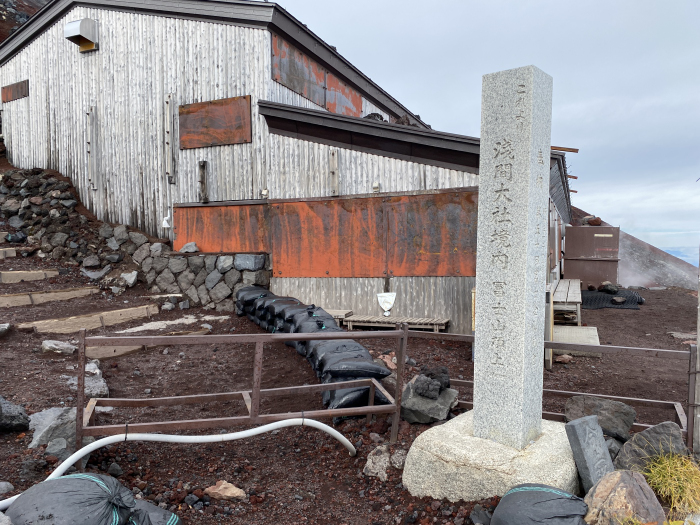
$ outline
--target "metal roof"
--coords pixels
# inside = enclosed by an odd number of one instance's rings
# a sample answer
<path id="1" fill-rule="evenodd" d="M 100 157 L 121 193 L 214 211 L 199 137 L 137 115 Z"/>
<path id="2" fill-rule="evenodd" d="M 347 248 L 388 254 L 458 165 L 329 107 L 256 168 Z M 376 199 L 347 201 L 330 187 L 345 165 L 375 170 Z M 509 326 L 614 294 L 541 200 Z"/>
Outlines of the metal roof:
<path id="1" fill-rule="evenodd" d="M 268 29 L 285 37 L 354 87 L 375 104 L 384 108 L 396 117 L 407 115 L 410 121 L 426 129 L 430 128 L 403 105 L 376 84 L 298 20 L 277 4 L 250 0 L 52 0 L 42 8 L 0 45 L 0 65 L 4 64 L 47 28 L 76 6 L 131 12 L 161 16 L 243 25 Z"/>

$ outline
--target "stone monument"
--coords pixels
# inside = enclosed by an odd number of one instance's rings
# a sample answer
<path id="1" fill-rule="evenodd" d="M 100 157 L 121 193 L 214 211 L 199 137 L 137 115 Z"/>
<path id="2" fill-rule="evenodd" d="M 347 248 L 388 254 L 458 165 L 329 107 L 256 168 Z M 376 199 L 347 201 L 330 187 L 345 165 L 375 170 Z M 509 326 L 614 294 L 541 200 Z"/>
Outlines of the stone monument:
<path id="1" fill-rule="evenodd" d="M 566 430 L 583 486 L 583 491 L 586 493 L 607 474 L 615 470 L 602 430 L 599 424 L 597 414 L 577 419 L 566 424 Z"/>
<path id="2" fill-rule="evenodd" d="M 543 364 L 544 356 L 544 315 L 546 282 L 552 91 L 552 78 L 533 65 L 487 75 L 483 77 L 476 277 L 476 317 L 474 371 L 474 410 L 420 435 L 414 442 L 407 457 L 403 475 L 404 486 L 414 495 L 470 501 L 503 494 L 519 483 L 545 483 L 571 492 L 577 490 L 578 482 L 575 464 L 563 424 L 542 421 Z"/>

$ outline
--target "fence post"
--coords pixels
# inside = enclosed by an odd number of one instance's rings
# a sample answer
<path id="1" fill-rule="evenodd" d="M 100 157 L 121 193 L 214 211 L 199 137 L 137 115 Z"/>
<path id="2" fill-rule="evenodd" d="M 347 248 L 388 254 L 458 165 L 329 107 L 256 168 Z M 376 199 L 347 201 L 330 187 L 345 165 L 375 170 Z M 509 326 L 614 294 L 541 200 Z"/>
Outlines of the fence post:
<path id="1" fill-rule="evenodd" d="M 256 342 L 254 364 L 253 386 L 252 388 L 250 418 L 253 422 L 259 417 L 260 398 L 261 380 L 263 360 L 263 342 Z"/>
<path id="2" fill-rule="evenodd" d="M 75 448 L 76 452 L 82 448 L 83 428 L 83 422 L 85 402 L 85 377 L 86 355 L 86 347 L 85 343 L 86 331 L 84 328 L 79 331 L 78 364 L 77 391 L 76 400 L 76 427 Z M 80 465 L 82 460 L 78 460 L 75 467 L 81 470 Z"/>
<path id="3" fill-rule="evenodd" d="M 408 324 L 403 323 L 399 325 L 397 323 L 397 329 L 402 330 L 403 336 L 397 340 L 397 349 L 396 353 L 397 363 L 397 368 L 396 389 L 394 397 L 396 405 L 396 408 L 392 418 L 392 426 L 391 430 L 390 443 L 396 443 L 398 436 L 398 432 L 401 415 L 401 403 L 403 388 L 403 376 L 408 337 Z"/>
<path id="4" fill-rule="evenodd" d="M 546 294 L 545 321 L 545 334 L 544 341 L 553 341 L 553 300 L 551 291 L 547 291 Z M 544 348 L 544 359 L 545 369 L 551 370 L 553 366 L 553 350 L 550 348 Z"/>
<path id="5" fill-rule="evenodd" d="M 697 405 L 700 398 L 698 390 L 697 371 L 699 370 L 698 355 L 698 345 L 690 345 L 688 402 L 687 442 L 687 446 L 693 450 L 696 454 L 700 453 L 700 426 L 696 425 L 696 414 L 699 413 Z"/>

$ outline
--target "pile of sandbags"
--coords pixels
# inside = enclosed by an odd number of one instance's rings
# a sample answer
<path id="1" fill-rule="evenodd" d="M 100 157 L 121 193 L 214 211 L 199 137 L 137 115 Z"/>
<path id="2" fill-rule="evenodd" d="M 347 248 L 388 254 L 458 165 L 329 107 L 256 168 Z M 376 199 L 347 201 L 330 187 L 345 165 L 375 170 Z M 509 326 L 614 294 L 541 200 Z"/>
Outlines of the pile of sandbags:
<path id="1" fill-rule="evenodd" d="M 345 332 L 337 324 L 332 316 L 319 307 L 304 304 L 295 298 L 277 296 L 268 290 L 257 286 L 248 286 L 237 291 L 236 312 L 239 316 L 245 316 L 270 333 L 316 333 Z M 290 341 L 285 344 L 296 349 L 297 353 L 305 357 L 323 383 L 334 383 L 366 378 L 383 379 L 391 374 L 386 367 L 376 364 L 368 350 L 352 339 L 336 339 L 336 340 Z M 367 405 L 369 400 L 369 387 L 357 387 L 324 392 L 323 401 L 327 408 L 347 408 Z M 388 400 L 380 392 L 376 390 L 374 404 L 388 404 Z"/>

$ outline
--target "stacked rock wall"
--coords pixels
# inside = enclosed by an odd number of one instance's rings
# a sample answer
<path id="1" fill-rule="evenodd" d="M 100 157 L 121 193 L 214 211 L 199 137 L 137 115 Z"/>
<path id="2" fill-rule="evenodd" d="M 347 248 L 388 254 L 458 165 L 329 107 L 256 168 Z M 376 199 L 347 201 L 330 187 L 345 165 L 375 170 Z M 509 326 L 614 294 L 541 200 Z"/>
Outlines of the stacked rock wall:
<path id="1" fill-rule="evenodd" d="M 198 254 L 173 252 L 153 251 L 154 245 L 144 244 L 131 256 L 136 263 L 141 265 L 141 272 L 152 293 L 175 294 L 184 294 L 184 298 L 191 306 L 200 305 L 222 312 L 234 312 L 234 294 L 242 287 L 251 285 L 268 286 L 270 280 L 269 257 L 264 254 Z"/>

